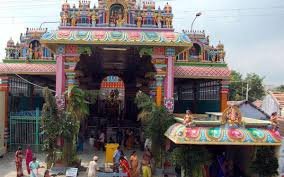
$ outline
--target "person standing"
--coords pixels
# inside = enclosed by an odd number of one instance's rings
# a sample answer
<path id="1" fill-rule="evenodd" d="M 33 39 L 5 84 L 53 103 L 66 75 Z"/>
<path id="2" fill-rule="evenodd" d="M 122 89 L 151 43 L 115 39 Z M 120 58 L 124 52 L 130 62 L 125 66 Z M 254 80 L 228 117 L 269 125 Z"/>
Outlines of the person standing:
<path id="1" fill-rule="evenodd" d="M 138 157 L 136 153 L 136 151 L 133 151 L 130 157 L 130 176 L 133 177 L 139 177 L 139 168 L 138 161 Z"/>
<path id="2" fill-rule="evenodd" d="M 104 132 L 102 130 L 99 137 L 99 146 L 98 150 L 100 150 L 102 148 L 104 150 L 105 136 Z"/>
<path id="3" fill-rule="evenodd" d="M 46 170 L 44 174 L 44 177 L 51 177 L 49 171 L 50 170 Z"/>
<path id="4" fill-rule="evenodd" d="M 149 149 L 148 150 L 147 146 L 143 154 L 142 165 L 142 171 L 143 177 L 152 177 L 151 164 L 152 155 Z"/>
<path id="5" fill-rule="evenodd" d="M 28 174 L 30 175 L 30 170 L 29 165 L 33 158 L 33 154 L 31 149 L 30 146 L 31 145 L 28 145 L 25 153 L 26 162 L 26 166 Z"/>
<path id="6" fill-rule="evenodd" d="M 121 151 L 120 146 L 118 146 L 116 151 L 114 152 L 113 159 L 114 168 L 114 172 L 118 172 L 117 173 L 119 172 L 119 168 L 120 158 L 122 155 Z"/>
<path id="7" fill-rule="evenodd" d="M 24 176 L 23 173 L 22 163 L 23 157 L 22 148 L 20 147 L 18 147 L 18 149 L 15 154 L 15 161 L 16 165 L 17 177 L 21 177 Z"/>
<path id="8" fill-rule="evenodd" d="M 122 157 L 121 155 L 119 162 L 119 164 L 121 168 L 123 173 L 127 174 L 128 175 L 123 177 L 131 177 L 129 176 L 133 177 L 130 175 L 130 168 L 128 162 L 123 155 Z"/>
<path id="9" fill-rule="evenodd" d="M 37 157 L 33 157 L 33 158 L 29 165 L 30 171 L 31 169 L 30 177 L 39 177 L 39 173 L 38 170 L 40 167 L 40 165 L 36 158 Z"/>
<path id="10" fill-rule="evenodd" d="M 96 156 L 94 156 L 92 161 L 90 161 L 88 169 L 88 177 L 96 177 L 96 176 L 98 165 L 97 160 L 98 162 L 98 157 Z"/>

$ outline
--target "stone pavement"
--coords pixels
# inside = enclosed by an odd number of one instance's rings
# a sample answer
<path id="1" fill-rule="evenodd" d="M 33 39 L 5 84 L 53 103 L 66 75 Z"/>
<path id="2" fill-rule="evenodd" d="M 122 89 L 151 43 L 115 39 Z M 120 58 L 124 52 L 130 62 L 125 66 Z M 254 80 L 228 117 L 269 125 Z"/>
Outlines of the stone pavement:
<path id="1" fill-rule="evenodd" d="M 14 152 L 10 152 L 10 153 L 5 154 L 3 158 L 0 158 L 0 177 L 16 177 L 16 170 L 14 158 Z M 99 157 L 99 166 L 103 166 L 105 158 L 105 152 L 101 151 L 96 151 L 92 148 L 88 147 L 85 146 L 84 151 L 84 153 L 79 154 L 79 157 L 82 161 L 81 165 L 85 167 L 87 167 L 89 162 L 93 157 L 95 155 Z M 44 171 L 46 170 L 46 165 L 44 162 L 45 158 L 45 154 L 41 153 L 42 154 L 34 154 L 40 162 L 42 167 L 43 165 L 45 168 L 41 168 L 39 171 L 40 175 L 44 176 L 43 175 Z M 23 160 L 23 164 L 24 174 L 27 177 L 28 177 L 28 175 L 26 169 L 25 160 Z M 78 177 L 87 177 L 86 172 L 80 172 Z M 129 158 L 132 151 L 124 151 L 125 155 Z M 140 160 L 142 156 L 142 151 L 137 151 L 139 158 Z"/>

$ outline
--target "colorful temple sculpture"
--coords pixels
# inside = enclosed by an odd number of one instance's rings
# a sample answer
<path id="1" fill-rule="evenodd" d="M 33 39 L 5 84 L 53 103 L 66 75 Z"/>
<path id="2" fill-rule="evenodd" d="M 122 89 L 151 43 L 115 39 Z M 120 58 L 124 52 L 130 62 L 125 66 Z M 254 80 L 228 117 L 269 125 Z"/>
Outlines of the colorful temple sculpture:
<path id="1" fill-rule="evenodd" d="M 252 118 L 243 117 L 238 107 L 234 106 L 230 106 L 222 113 L 207 113 L 207 116 L 200 117 L 189 112 L 182 117 L 180 115 L 176 117 L 176 123 L 171 126 L 165 133 L 165 135 L 175 147 L 192 147 L 192 145 L 198 145 L 206 149 L 206 152 L 210 154 L 210 163 L 206 162 L 193 170 L 198 172 L 199 176 L 228 176 L 225 174 L 230 174 L 233 176 L 254 176 L 250 168 L 251 164 L 256 157 L 255 153 L 258 147 L 268 146 L 276 150 L 274 155 L 278 158 L 277 151 L 281 145 L 281 138 L 279 131 L 274 129 L 272 121 L 263 120 L 259 120 Z"/>
<path id="2" fill-rule="evenodd" d="M 98 6 L 93 5 L 88 1 L 79 1 L 79 5 L 71 5 L 66 1 L 62 6 L 60 14 L 61 23 L 57 30 L 51 32 L 47 29 L 27 29 L 26 33 L 21 35 L 18 44 L 9 39 L 6 49 L 6 57 L 0 65 L 0 89 L 2 104 L 0 104 L 5 113 L 1 114 L 0 120 L 5 122 L 6 134 L 13 138 L 13 131 L 11 131 L 11 112 L 16 113 L 41 109 L 43 102 L 41 91 L 41 87 L 47 86 L 56 91 L 57 98 L 61 99 L 67 87 L 71 85 L 77 85 L 84 90 L 104 90 L 100 93 L 109 94 L 105 78 L 111 76 L 119 78 L 110 91 L 119 92 L 117 98 L 120 109 L 121 120 L 120 124 L 130 125 L 135 124 L 138 111 L 134 101 L 137 91 L 141 90 L 155 98 L 157 105 L 164 104 L 170 112 L 183 113 L 189 109 L 194 113 L 221 112 L 227 108 L 228 82 L 230 71 L 225 61 L 225 54 L 224 47 L 221 43 L 214 47 L 209 43 L 209 37 L 205 35 L 204 31 L 190 31 L 175 32 L 172 23 L 174 19 L 171 6 L 167 3 L 162 7 L 156 7 L 154 0 L 143 0 L 141 4 L 133 0 L 98 0 Z M 91 114 L 103 117 L 104 115 L 100 108 L 107 99 L 109 95 L 101 95 Z M 109 126 L 115 122 L 109 121 Z"/>

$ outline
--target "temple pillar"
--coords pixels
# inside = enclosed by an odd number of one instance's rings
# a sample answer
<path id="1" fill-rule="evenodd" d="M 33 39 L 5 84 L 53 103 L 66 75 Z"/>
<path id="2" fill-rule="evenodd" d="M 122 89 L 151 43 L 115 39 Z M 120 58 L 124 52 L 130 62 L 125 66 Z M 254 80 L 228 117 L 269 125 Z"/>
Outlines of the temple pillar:
<path id="1" fill-rule="evenodd" d="M 221 82 L 220 97 L 220 111 L 222 112 L 226 109 L 228 105 L 227 104 L 228 99 L 229 87 L 229 82 L 224 80 L 222 81 Z"/>
<path id="2" fill-rule="evenodd" d="M 8 119 L 8 105 L 9 87 L 9 78 L 5 76 L 1 76 L 0 79 L 0 156 L 7 152 L 7 147 L 9 134 Z"/>
<path id="3" fill-rule="evenodd" d="M 173 48 L 168 48 L 166 49 L 167 65 L 166 80 L 165 85 L 166 83 L 165 89 L 165 93 L 164 104 L 167 109 L 171 112 L 175 111 L 174 110 L 174 97 L 173 99 L 174 91 L 174 63 L 175 49 Z"/>
<path id="4" fill-rule="evenodd" d="M 162 101 L 163 95 L 162 88 L 164 77 L 162 76 L 157 75 L 156 78 L 156 102 L 157 106 L 161 106 L 162 105 Z"/>
<path id="5" fill-rule="evenodd" d="M 65 47 L 64 46 L 60 46 L 57 48 L 56 63 L 56 95 L 59 96 L 63 95 L 65 90 L 65 78 L 64 63 L 64 59 L 63 55 L 65 51 Z"/>

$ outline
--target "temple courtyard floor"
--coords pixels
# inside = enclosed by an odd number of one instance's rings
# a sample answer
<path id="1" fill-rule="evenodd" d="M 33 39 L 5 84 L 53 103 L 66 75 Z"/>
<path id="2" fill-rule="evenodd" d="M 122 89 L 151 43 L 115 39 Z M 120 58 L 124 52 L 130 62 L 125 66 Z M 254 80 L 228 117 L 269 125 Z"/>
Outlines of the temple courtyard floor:
<path id="1" fill-rule="evenodd" d="M 16 172 L 15 161 L 14 157 L 15 153 L 14 152 L 10 152 L 6 154 L 5 154 L 3 158 L 0 158 L 0 176 L 3 177 L 16 177 Z M 104 166 L 105 158 L 105 152 L 103 151 L 98 151 L 92 148 L 85 147 L 84 152 L 78 154 L 80 159 L 81 159 L 81 164 L 83 167 L 87 167 L 90 161 L 93 157 L 95 155 L 99 157 L 99 166 L 103 167 Z M 44 172 L 46 169 L 45 158 L 45 154 L 43 153 L 34 153 L 40 163 L 44 168 L 39 168 L 40 177 L 43 177 Z M 26 170 L 25 159 L 23 161 L 24 176 L 27 177 L 29 176 Z M 133 150 L 128 151 L 124 150 L 124 152 L 128 159 Z M 79 172 L 79 176 L 77 177 L 87 177 L 87 173 L 85 172 Z M 138 156 L 140 161 L 142 157 L 142 153 L 141 151 L 137 151 Z"/>

